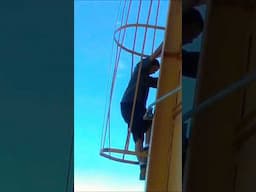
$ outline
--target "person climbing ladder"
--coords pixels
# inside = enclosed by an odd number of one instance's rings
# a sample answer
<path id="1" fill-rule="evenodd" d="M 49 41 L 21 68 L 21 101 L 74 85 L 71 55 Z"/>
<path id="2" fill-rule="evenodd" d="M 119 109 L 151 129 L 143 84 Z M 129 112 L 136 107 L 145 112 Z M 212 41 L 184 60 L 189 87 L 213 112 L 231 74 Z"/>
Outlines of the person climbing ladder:
<path id="1" fill-rule="evenodd" d="M 126 89 L 121 100 L 120 104 L 122 116 L 125 121 L 131 129 L 132 136 L 135 143 L 135 150 L 140 166 L 140 179 L 144 180 L 145 178 L 147 162 L 147 158 L 142 158 L 139 154 L 147 149 L 149 144 L 152 120 L 144 120 L 143 117 L 146 112 L 146 103 L 150 87 L 157 88 L 157 84 L 158 78 L 154 78 L 149 76 L 159 70 L 160 66 L 159 62 L 156 58 L 160 56 L 162 51 L 163 43 L 161 43 L 154 53 L 150 56 L 141 60 L 136 66 Z M 182 38 L 182 46 L 192 42 L 203 30 L 203 20 L 198 10 L 192 8 L 183 13 L 182 23 L 183 27 Z M 188 76 L 194 78 L 196 78 L 198 62 L 199 58 L 199 52 L 188 52 L 182 49 L 182 60 L 183 58 L 182 67 L 182 72 L 183 76 Z M 133 119 L 131 122 L 132 111 L 134 100 L 134 96 L 136 99 L 133 115 Z M 146 146 L 143 147 L 144 135 L 147 132 Z M 135 96 L 136 89 L 136 84 L 138 80 L 139 76 L 139 80 L 138 91 Z M 142 65 L 140 70 L 139 71 L 140 65 Z M 140 71 L 140 74 L 137 73 Z"/>

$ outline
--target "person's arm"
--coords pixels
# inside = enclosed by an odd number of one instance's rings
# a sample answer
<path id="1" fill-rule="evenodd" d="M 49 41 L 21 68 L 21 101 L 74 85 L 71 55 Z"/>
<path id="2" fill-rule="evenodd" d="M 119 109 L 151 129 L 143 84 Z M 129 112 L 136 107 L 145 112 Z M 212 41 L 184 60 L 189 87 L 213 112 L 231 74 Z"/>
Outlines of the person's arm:
<path id="1" fill-rule="evenodd" d="M 152 66 L 150 57 L 148 57 L 142 60 L 142 73 L 145 73 L 143 72 L 147 73 L 151 67 Z"/>
<path id="2" fill-rule="evenodd" d="M 151 68 L 152 64 L 151 66 L 151 61 L 157 58 L 158 57 L 160 57 L 162 51 L 163 45 L 163 41 L 159 46 L 153 53 L 152 55 L 142 60 L 142 71 L 147 71 Z"/>
<path id="3" fill-rule="evenodd" d="M 163 47 L 163 41 L 159 46 L 152 54 L 150 57 L 151 60 L 155 59 L 161 56 L 162 51 Z"/>
<path id="4" fill-rule="evenodd" d="M 157 87 L 158 78 L 150 77 L 149 78 L 149 86 L 154 88 L 158 88 Z"/>

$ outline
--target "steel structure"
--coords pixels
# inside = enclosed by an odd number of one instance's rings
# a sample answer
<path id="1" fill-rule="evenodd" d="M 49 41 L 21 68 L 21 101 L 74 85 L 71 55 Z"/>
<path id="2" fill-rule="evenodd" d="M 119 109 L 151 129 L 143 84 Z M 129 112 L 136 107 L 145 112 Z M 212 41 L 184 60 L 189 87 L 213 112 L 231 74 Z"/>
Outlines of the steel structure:
<path id="1" fill-rule="evenodd" d="M 159 79 L 157 98 L 159 99 L 181 85 L 182 60 L 181 55 L 181 36 L 182 32 L 181 19 L 182 11 L 194 6 L 206 4 L 207 8 L 207 13 L 199 66 L 199 75 L 197 80 L 196 95 L 194 110 L 184 116 L 184 121 L 192 117 L 191 137 L 189 141 L 185 163 L 184 178 L 182 183 L 182 156 L 181 137 L 182 133 L 181 98 L 181 92 L 176 92 L 160 102 L 156 102 L 155 114 L 152 129 L 151 144 L 148 156 L 148 162 L 145 191 L 192 192 L 227 192 L 253 192 L 256 175 L 256 156 L 254 152 L 256 145 L 256 85 L 255 81 L 256 63 L 256 26 L 254 22 L 256 18 L 256 6 L 254 1 L 232 0 L 184 0 L 172 0 L 170 4 L 167 24 L 161 59 L 161 69 Z M 103 148 L 101 152 L 112 152 L 135 155 L 134 151 Z M 117 45 L 129 53 L 141 56 L 147 55 L 124 47 L 120 42 L 116 40 Z M 129 27 L 157 27 L 140 24 L 122 26 L 116 31 Z M 125 158 L 120 161 L 125 162 Z"/>

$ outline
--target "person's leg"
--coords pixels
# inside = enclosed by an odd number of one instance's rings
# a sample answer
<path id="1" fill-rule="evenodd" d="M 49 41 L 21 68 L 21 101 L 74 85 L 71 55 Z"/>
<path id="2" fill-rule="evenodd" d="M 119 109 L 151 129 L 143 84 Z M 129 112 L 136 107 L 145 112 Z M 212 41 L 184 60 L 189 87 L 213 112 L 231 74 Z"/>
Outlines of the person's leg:
<path id="1" fill-rule="evenodd" d="M 140 135 L 139 128 L 140 125 L 138 121 L 141 119 L 139 118 L 138 117 L 139 112 L 135 110 L 133 122 L 133 126 L 131 126 L 131 130 L 134 142 L 135 142 L 135 151 L 137 154 L 136 156 L 139 162 L 141 162 L 141 158 L 138 154 L 142 152 L 143 148 L 143 142 Z M 128 125 L 128 129 L 129 127 L 131 118 L 132 104 L 130 103 L 121 103 L 121 113 L 123 118 Z"/>
<path id="2" fill-rule="evenodd" d="M 144 137 L 142 133 L 141 134 L 140 130 L 132 130 L 133 139 L 135 143 L 135 148 L 136 156 L 139 162 L 140 163 L 144 162 L 144 158 L 140 156 L 142 155 L 141 154 L 143 151 L 143 145 Z"/>
<path id="3" fill-rule="evenodd" d="M 148 151 L 150 143 L 151 136 L 151 132 L 152 120 L 144 120 L 146 125 L 145 126 L 145 136 L 146 134 L 145 140 L 145 144 L 143 149 L 146 151 Z"/>
<path id="4" fill-rule="evenodd" d="M 143 149 L 144 135 L 147 130 L 151 131 L 149 129 L 151 125 L 152 120 L 146 120 L 148 121 L 143 120 L 143 117 L 146 111 L 145 107 L 144 105 L 140 105 L 138 104 L 135 109 L 133 121 L 132 130 L 133 137 L 135 144 L 135 151 L 137 154 L 137 158 L 139 162 L 140 166 L 140 179 L 143 180 L 145 179 L 147 162 L 147 155 L 146 157 L 142 157 L 141 155 L 144 151 Z M 150 135 L 149 135 L 146 142 L 147 143 L 149 144 L 150 139 Z"/>
<path id="5" fill-rule="evenodd" d="M 140 113 L 141 114 L 140 110 L 136 109 L 134 115 L 133 126 L 131 126 L 131 130 L 134 142 L 135 142 L 135 148 L 136 156 L 139 162 L 140 166 L 140 178 L 141 180 L 145 179 L 145 176 L 146 166 L 144 162 L 144 159 L 138 154 L 141 154 L 143 152 L 143 148 L 144 132 L 140 130 L 141 122 L 141 118 L 142 120 Z M 128 103 L 121 103 L 121 113 L 123 118 L 128 125 L 129 128 L 131 117 L 132 104 Z"/>
<path id="6" fill-rule="evenodd" d="M 140 154 L 142 154 L 143 150 L 143 141 L 140 139 L 138 139 L 135 145 L 135 149 L 136 153 L 138 153 L 137 157 L 139 161 L 140 169 L 140 180 L 145 180 L 146 175 L 147 161 L 147 157 L 141 157 Z"/>
<path id="7" fill-rule="evenodd" d="M 135 151 L 137 154 L 137 158 L 139 162 L 140 168 L 140 180 L 145 180 L 146 171 L 147 161 L 147 157 L 143 157 L 141 156 L 143 152 L 144 133 L 144 129 L 145 123 L 142 118 L 143 117 L 139 118 L 135 117 L 137 118 L 134 119 L 135 121 L 133 125 L 133 129 L 132 131 L 133 137 L 135 144 Z"/>
<path id="8" fill-rule="evenodd" d="M 135 152 L 138 154 L 136 155 L 139 162 L 142 162 L 142 156 L 141 158 L 139 154 L 143 151 L 143 147 L 142 140 L 140 139 L 138 139 L 135 144 Z"/>
<path id="9" fill-rule="evenodd" d="M 144 148 L 148 148 L 149 146 L 151 134 L 151 128 L 150 128 L 146 131 L 145 144 Z"/>
<path id="10" fill-rule="evenodd" d="M 124 120 L 128 125 L 129 127 L 131 115 L 132 104 L 128 103 L 122 103 L 120 104 L 121 114 Z"/>
<path id="11" fill-rule="evenodd" d="M 137 131 L 136 133 L 133 129 L 132 135 L 133 133 L 133 137 L 135 144 L 135 148 L 136 156 L 138 160 L 140 168 L 140 180 L 145 180 L 146 170 L 146 166 L 147 166 L 146 162 L 146 158 L 141 156 L 141 155 L 143 151 L 143 134 L 141 138 L 141 136 Z"/>

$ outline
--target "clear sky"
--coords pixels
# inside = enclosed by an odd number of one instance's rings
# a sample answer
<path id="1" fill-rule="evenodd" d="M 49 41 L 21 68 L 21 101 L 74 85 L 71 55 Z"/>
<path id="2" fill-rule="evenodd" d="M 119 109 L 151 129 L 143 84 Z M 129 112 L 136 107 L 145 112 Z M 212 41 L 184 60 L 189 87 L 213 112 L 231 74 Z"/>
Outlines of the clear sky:
<path id="1" fill-rule="evenodd" d="M 75 191 L 144 191 L 144 182 L 139 180 L 139 167 L 135 165 L 131 165 L 117 162 L 104 158 L 99 155 L 104 118 L 106 100 L 109 96 L 109 81 L 111 81 L 114 62 L 115 51 L 112 51 L 114 29 L 120 25 L 120 14 L 117 23 L 115 23 L 120 5 L 119 0 L 100 0 L 75 0 L 75 20 L 74 24 L 75 36 L 74 42 L 75 66 L 75 117 L 75 162 Z M 112 147 L 123 148 L 125 143 L 127 127 L 122 118 L 120 113 L 119 104 L 124 90 L 129 80 L 131 64 L 131 58 L 129 54 L 122 53 L 120 59 L 113 100 L 111 116 L 111 143 Z M 162 0 L 160 9 L 159 22 L 159 26 L 165 26 L 168 4 L 168 0 Z M 138 4 L 139 1 L 134 1 L 128 23 L 135 23 Z M 143 9 L 140 21 L 145 23 L 149 1 L 143 1 Z M 131 49 L 133 37 L 128 35 L 133 33 L 132 29 L 129 29 L 124 44 Z M 162 40 L 164 35 L 164 31 L 159 31 L 157 34 L 155 48 Z M 183 102 L 186 110 L 190 108 L 193 98 L 190 98 Z M 184 78 L 183 86 L 191 87 L 195 82 Z M 151 91 L 148 103 L 151 103 L 155 97 L 155 91 Z M 138 39 L 136 50 L 141 50 L 142 38 Z M 149 53 L 152 45 L 148 42 L 146 52 Z M 152 10 L 156 10 L 156 1 L 154 1 Z M 142 37 L 142 31 L 139 31 L 137 36 Z M 130 149 L 133 149 L 133 143 L 131 139 Z M 152 18 L 155 18 L 154 11 L 152 11 Z M 147 42 L 152 41 L 152 38 L 148 38 Z M 138 61 L 138 56 L 135 61 Z"/>
<path id="2" fill-rule="evenodd" d="M 115 24 L 119 8 L 119 1 L 88 1 L 75 1 L 75 79 L 75 190 L 94 191 L 98 190 L 111 191 L 143 191 L 144 187 L 144 182 L 139 180 L 139 167 L 135 165 L 130 165 L 112 161 L 103 157 L 99 156 L 101 137 L 103 126 L 106 99 L 109 93 L 108 81 L 111 80 L 114 61 L 115 52 L 112 52 L 113 37 L 113 33 L 120 23 L 120 14 L 119 19 Z M 124 122 L 120 114 L 119 104 L 121 99 L 122 94 L 128 82 L 131 66 L 131 58 L 128 54 L 122 53 L 120 59 L 113 101 L 111 116 L 111 147 L 122 148 L 124 147 L 127 129 L 127 125 Z M 168 6 L 168 1 L 161 1 L 159 20 L 159 25 L 165 26 Z M 133 2 L 128 23 L 135 23 L 137 14 L 138 1 Z M 143 1 L 140 22 L 146 22 L 146 17 L 149 1 Z M 132 48 L 133 30 L 128 29 L 126 38 L 124 42 L 125 46 Z M 139 30 L 136 50 L 141 50 L 143 31 Z M 163 38 L 164 32 L 162 31 L 157 33 L 156 46 L 160 43 Z M 149 49 L 152 45 L 147 44 L 146 54 L 150 52 Z M 151 95 L 150 103 L 154 98 L 154 91 Z M 152 10 L 156 10 L 156 0 Z M 146 42 L 153 41 L 149 37 Z M 133 149 L 132 139 L 130 148 Z M 152 18 L 154 18 L 154 11 L 152 11 Z M 137 56 L 136 62 L 140 59 Z M 155 20 L 151 19 L 151 23 Z M 152 30 L 150 31 L 152 37 Z"/>

